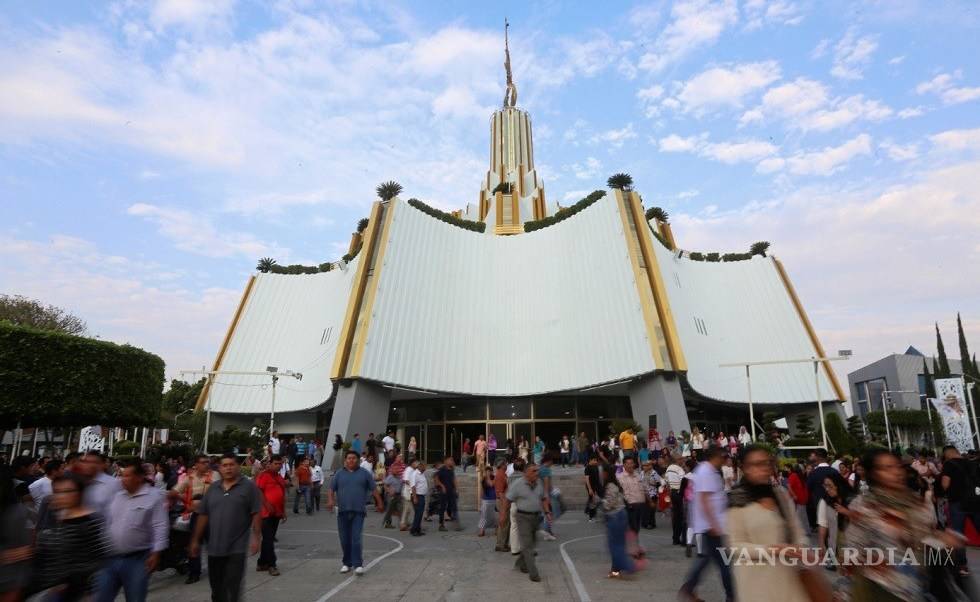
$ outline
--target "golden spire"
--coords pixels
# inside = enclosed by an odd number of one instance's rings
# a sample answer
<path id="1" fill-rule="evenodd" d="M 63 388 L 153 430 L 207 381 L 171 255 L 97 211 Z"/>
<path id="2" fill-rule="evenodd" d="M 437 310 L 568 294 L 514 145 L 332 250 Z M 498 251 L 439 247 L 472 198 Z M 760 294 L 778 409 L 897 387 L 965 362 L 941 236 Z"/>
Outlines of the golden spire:
<path id="1" fill-rule="evenodd" d="M 509 24 L 505 17 L 505 60 L 504 65 L 506 73 L 506 86 L 505 95 L 503 103 L 504 108 L 516 106 L 517 96 L 517 88 L 513 81 L 510 60 L 508 36 L 508 32 Z"/>

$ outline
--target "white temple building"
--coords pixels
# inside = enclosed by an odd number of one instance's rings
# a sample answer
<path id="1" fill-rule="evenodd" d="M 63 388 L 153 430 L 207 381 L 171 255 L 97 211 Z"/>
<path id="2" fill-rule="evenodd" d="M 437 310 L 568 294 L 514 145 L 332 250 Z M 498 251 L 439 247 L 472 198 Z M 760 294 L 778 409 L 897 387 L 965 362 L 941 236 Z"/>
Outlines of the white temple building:
<path id="1" fill-rule="evenodd" d="M 745 368 L 720 367 L 729 363 L 823 357 L 824 352 L 782 265 L 775 257 L 759 255 L 735 261 L 698 261 L 676 244 L 669 224 L 647 219 L 639 192 L 611 188 L 600 198 L 563 211 L 546 197 L 544 183 L 535 171 L 531 116 L 517 105 L 508 59 L 508 91 L 503 106 L 490 118 L 490 159 L 475 202 L 438 220 L 430 208 L 398 198 L 373 203 L 367 228 L 352 242 L 353 260 L 330 271 L 312 274 L 258 273 L 250 278 L 213 367 L 219 372 L 262 371 L 270 366 L 302 372 L 303 380 L 279 379 L 273 409 L 268 377 L 218 374 L 205 389 L 197 408 L 210 411 L 212 430 L 274 415 L 278 432 L 324 439 L 394 429 L 403 443 L 415 436 L 422 456 L 458 450 L 462 438 L 494 434 L 498 440 L 539 435 L 553 448 L 562 434 L 585 432 L 592 439 L 606 435 L 612 421 L 625 419 L 679 434 L 693 426 L 728 432 L 749 424 Z M 812 362 L 753 367 L 752 390 L 756 421 L 770 409 L 784 416 L 814 409 L 819 398 L 832 409 L 846 398 L 828 362 L 815 374 Z M 457 225 L 453 218 L 486 225 L 483 233 Z"/>

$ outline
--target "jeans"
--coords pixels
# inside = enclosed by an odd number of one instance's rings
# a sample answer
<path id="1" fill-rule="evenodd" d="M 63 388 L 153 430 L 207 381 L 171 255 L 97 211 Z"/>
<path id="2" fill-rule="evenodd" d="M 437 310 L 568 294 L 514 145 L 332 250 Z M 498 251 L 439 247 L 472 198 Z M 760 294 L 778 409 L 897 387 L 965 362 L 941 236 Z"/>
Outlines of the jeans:
<path id="1" fill-rule="evenodd" d="M 275 538 L 282 517 L 270 516 L 262 519 L 262 534 L 261 551 L 257 563 L 258 567 L 276 567 L 277 558 L 275 551 Z"/>
<path id="2" fill-rule="evenodd" d="M 527 572 L 532 579 L 538 578 L 539 574 L 536 566 L 535 559 L 536 536 L 537 526 L 540 520 L 540 513 L 532 513 L 516 512 L 517 529 L 520 546 L 520 552 L 514 565 L 523 572 Z"/>
<path id="3" fill-rule="evenodd" d="M 686 519 L 684 509 L 683 497 L 678 490 L 670 490 L 671 507 L 672 529 L 672 544 L 683 544 L 686 527 Z"/>
<path id="4" fill-rule="evenodd" d="M 316 511 L 320 510 L 321 501 L 322 481 L 320 482 L 314 482 L 311 488 L 312 507 Z"/>
<path id="5" fill-rule="evenodd" d="M 626 506 L 626 515 L 629 529 L 638 535 L 643 520 L 645 503 L 633 503 Z"/>
<path id="6" fill-rule="evenodd" d="M 411 533 L 417 533 L 421 534 L 421 524 L 425 506 L 425 495 L 416 495 L 416 500 L 414 504 L 414 516 L 411 529 Z"/>
<path id="7" fill-rule="evenodd" d="M 387 526 L 392 524 L 392 516 L 398 516 L 401 514 L 403 498 L 399 492 L 398 494 L 389 495 L 387 501 L 387 506 L 383 521 L 383 525 Z"/>
<path id="8" fill-rule="evenodd" d="M 961 502 L 949 502 L 950 516 L 950 527 L 956 532 L 962 534 L 965 532 L 965 526 L 966 518 L 969 517 L 975 529 L 980 531 L 980 512 L 971 512 L 963 509 Z M 967 567 L 966 547 L 959 547 L 954 550 L 954 562 L 957 567 Z"/>
<path id="9" fill-rule="evenodd" d="M 568 452 L 561 452 L 560 455 L 560 462 L 563 467 L 567 466 L 569 464 L 570 460 L 570 453 Z"/>
<path id="10" fill-rule="evenodd" d="M 448 516 L 448 520 L 453 521 L 458 520 L 457 498 L 457 494 L 455 490 L 449 490 L 443 496 L 443 502 L 440 506 L 439 511 L 439 517 L 440 525 L 442 525 L 446 516 Z"/>
<path id="11" fill-rule="evenodd" d="M 298 513 L 300 495 L 304 499 L 306 514 L 312 514 L 312 506 L 311 487 L 308 485 L 299 485 L 294 499 L 293 513 Z"/>
<path id="12" fill-rule="evenodd" d="M 363 562 L 362 552 L 363 548 L 363 527 L 365 516 L 363 512 L 344 511 L 337 514 L 339 536 L 343 553 L 342 564 L 349 567 L 363 567 Z"/>
<path id="13" fill-rule="evenodd" d="M 721 537 L 704 533 L 699 536 L 704 537 L 704 555 L 699 555 L 692 566 L 681 589 L 692 594 L 697 587 L 701 574 L 710 562 L 715 562 L 719 569 L 727 600 L 734 600 L 735 598 L 730 568 L 725 564 L 719 549 L 724 545 Z"/>
<path id="14" fill-rule="evenodd" d="M 188 559 L 188 572 L 189 576 L 200 577 L 202 572 L 202 565 L 201 556 L 199 553 L 197 556 Z M 189 530 L 189 534 L 193 534 L 195 530 L 198 517 L 198 513 L 192 513 L 190 519 Z M 206 542 L 207 534 L 207 530 L 205 530 L 204 539 Z"/>
<path id="15" fill-rule="evenodd" d="M 237 602 L 240 598 L 245 566 L 246 554 L 233 554 L 226 556 L 208 556 L 209 581 L 212 595 L 212 602 Z"/>
<path id="16" fill-rule="evenodd" d="M 124 591 L 126 602 L 141 602 L 146 600 L 148 588 L 149 576 L 146 571 L 145 563 L 149 553 L 145 552 L 110 557 L 97 577 L 96 602 L 113 602 L 121 587 Z"/>
<path id="17" fill-rule="evenodd" d="M 606 515 L 607 538 L 611 559 L 611 571 L 617 572 L 622 571 L 631 572 L 635 569 L 633 562 L 626 550 L 626 535 L 628 519 L 627 513 L 624 508 L 619 511 Z"/>

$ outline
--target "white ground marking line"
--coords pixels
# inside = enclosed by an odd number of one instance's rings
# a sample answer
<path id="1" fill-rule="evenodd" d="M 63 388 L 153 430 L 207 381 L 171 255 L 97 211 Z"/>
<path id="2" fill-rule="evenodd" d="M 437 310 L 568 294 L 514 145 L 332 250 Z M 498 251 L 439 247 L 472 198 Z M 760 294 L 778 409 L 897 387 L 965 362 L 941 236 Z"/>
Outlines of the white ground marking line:
<path id="1" fill-rule="evenodd" d="M 562 543 L 559 547 L 560 553 L 569 572 L 578 595 L 580 602 L 591 602 L 591 599 L 586 590 L 578 572 L 568 554 L 565 550 L 565 546 L 572 543 L 603 536 L 601 534 L 582 537 Z"/>
<path id="2" fill-rule="evenodd" d="M 404 548 L 404 544 L 399 540 L 386 536 L 363 533 L 364 536 L 384 539 L 395 543 L 398 547 L 374 559 L 364 567 L 367 572 L 385 558 L 399 552 Z M 357 577 L 352 575 L 316 600 L 316 602 L 325 602 L 354 582 Z M 339 533 L 333 530 L 293 529 L 283 529 L 278 532 L 295 532 L 318 533 Z"/>

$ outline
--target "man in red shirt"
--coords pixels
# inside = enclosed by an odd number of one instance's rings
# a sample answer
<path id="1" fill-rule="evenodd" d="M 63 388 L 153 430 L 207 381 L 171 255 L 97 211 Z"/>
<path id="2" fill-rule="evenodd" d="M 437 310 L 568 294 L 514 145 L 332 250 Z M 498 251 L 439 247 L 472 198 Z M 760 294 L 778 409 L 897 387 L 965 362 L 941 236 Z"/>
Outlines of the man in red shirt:
<path id="1" fill-rule="evenodd" d="M 297 490 L 294 499 L 294 503 L 293 510 L 294 514 L 298 514 L 299 502 L 301 495 L 304 500 L 306 512 L 308 515 L 312 514 L 312 472 L 308 457 L 304 457 L 299 460 L 295 472 Z"/>
<path id="2" fill-rule="evenodd" d="M 286 521 L 285 503 L 286 495 L 286 482 L 280 473 L 283 462 L 281 455 L 273 454 L 265 470 L 256 477 L 255 484 L 262 495 L 261 517 L 262 521 L 262 537 L 261 552 L 257 562 L 257 571 L 268 571 L 271 576 L 278 576 L 280 573 L 276 566 L 275 539 L 279 524 Z"/>

